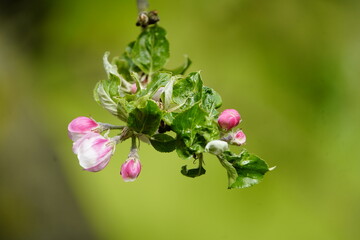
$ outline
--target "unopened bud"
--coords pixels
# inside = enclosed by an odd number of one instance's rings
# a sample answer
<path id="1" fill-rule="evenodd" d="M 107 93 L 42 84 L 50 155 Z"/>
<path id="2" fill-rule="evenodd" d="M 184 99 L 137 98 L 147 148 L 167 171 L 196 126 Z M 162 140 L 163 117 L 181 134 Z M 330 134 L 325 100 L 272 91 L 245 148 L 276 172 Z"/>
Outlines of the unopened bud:
<path id="1" fill-rule="evenodd" d="M 100 131 L 100 126 L 97 122 L 90 118 L 86 117 L 78 117 L 70 122 L 68 126 L 68 135 L 74 142 L 76 141 L 88 133 Z"/>
<path id="2" fill-rule="evenodd" d="M 136 23 L 136 26 L 140 26 L 145 27 L 148 25 L 149 19 L 146 12 L 141 12 L 138 17 L 138 19 Z"/>
<path id="3" fill-rule="evenodd" d="M 244 144 L 245 144 L 246 140 L 246 136 L 242 130 L 239 130 L 234 133 L 233 133 L 231 138 L 230 143 L 233 144 L 240 146 Z"/>
<path id="4" fill-rule="evenodd" d="M 124 164 L 122 164 L 120 173 L 122 177 L 125 182 L 131 182 L 136 180 L 141 171 L 141 164 L 137 154 L 134 154 L 130 153 L 128 158 Z"/>
<path id="5" fill-rule="evenodd" d="M 91 132 L 85 135 L 73 144 L 73 151 L 77 156 L 79 160 L 79 164 L 87 171 L 96 172 L 101 170 L 109 163 L 110 159 L 114 152 L 116 143 L 112 140 L 104 137 L 98 133 Z"/>
<path id="6" fill-rule="evenodd" d="M 133 83 L 131 86 L 131 90 L 130 88 L 131 93 L 135 94 L 137 91 L 137 87 L 136 83 Z"/>
<path id="7" fill-rule="evenodd" d="M 223 153 L 223 152 L 228 150 L 228 143 L 224 141 L 220 140 L 213 140 L 206 145 L 205 150 L 210 153 L 215 155 L 219 155 Z"/>
<path id="8" fill-rule="evenodd" d="M 238 125 L 241 120 L 240 114 L 234 109 L 225 109 L 220 115 L 218 119 L 218 123 L 223 130 L 227 131 Z"/>

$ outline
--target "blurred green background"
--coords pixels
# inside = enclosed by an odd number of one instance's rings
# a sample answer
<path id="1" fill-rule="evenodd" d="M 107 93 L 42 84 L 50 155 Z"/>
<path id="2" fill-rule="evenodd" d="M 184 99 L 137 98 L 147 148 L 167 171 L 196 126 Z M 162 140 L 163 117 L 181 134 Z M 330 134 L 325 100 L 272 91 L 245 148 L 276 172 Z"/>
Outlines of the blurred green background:
<path id="1" fill-rule="evenodd" d="M 98 121 L 119 124 L 118 120 L 96 104 L 92 97 L 92 91 L 97 81 L 105 77 L 102 62 L 103 52 L 110 51 L 113 57 L 122 53 L 127 43 L 135 39 L 140 30 L 135 25 L 137 12 L 135 1 L 122 1 L 116 0 L 90 1 L 2 0 L 0 7 L 0 155 L 0 239 L 9 239 L 199 239 L 360 239 L 360 154 L 359 149 L 360 125 L 360 1 L 352 0 L 221 0 L 188 0 L 178 1 L 150 0 L 150 9 L 158 9 L 161 18 L 160 25 L 167 29 L 171 52 L 171 59 L 167 66 L 174 67 L 182 63 L 184 54 L 188 54 L 193 61 L 190 71 L 201 70 L 205 84 L 217 90 L 223 96 L 223 108 L 237 108 L 244 119 L 241 125 L 248 138 L 246 148 L 264 159 L 272 166 L 277 165 L 276 170 L 267 174 L 261 184 L 248 189 L 228 190 L 226 173 L 215 157 L 206 155 L 207 174 L 197 179 L 184 178 L 180 173 L 180 166 L 193 163 L 179 159 L 175 153 L 161 154 L 142 143 L 140 154 L 143 167 L 139 180 L 132 183 L 124 183 L 119 174 L 121 164 L 125 161 L 130 146 L 128 141 L 119 145 L 108 167 L 96 174 L 82 171 L 71 149 L 72 144 L 67 135 L 67 124 L 76 116 L 92 116 Z"/>

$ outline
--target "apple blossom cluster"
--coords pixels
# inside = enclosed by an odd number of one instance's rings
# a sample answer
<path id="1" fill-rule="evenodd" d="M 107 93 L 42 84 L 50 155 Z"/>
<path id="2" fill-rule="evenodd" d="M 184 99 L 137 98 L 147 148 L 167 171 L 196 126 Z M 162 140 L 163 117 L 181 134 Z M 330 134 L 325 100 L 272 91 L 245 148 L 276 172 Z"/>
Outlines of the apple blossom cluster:
<path id="1" fill-rule="evenodd" d="M 198 166 L 188 169 L 188 165 L 182 166 L 180 172 L 185 176 L 193 178 L 198 177 L 206 173 L 204 166 L 204 154 L 209 153 L 217 157 L 221 165 L 226 170 L 228 178 L 228 188 L 246 188 L 261 182 L 265 173 L 271 170 L 265 161 L 242 148 L 239 153 L 234 153 L 229 146 L 234 145 L 237 149 L 246 143 L 246 136 L 241 129 L 235 129 L 241 121 L 241 115 L 234 109 L 226 109 L 220 113 L 218 109 L 222 106 L 222 99 L 219 93 L 210 87 L 204 85 L 200 72 L 185 73 L 192 62 L 186 56 L 184 65 L 172 70 L 164 67 L 169 57 L 169 46 L 165 30 L 156 24 L 151 26 L 140 24 L 143 28 L 137 39 L 129 44 L 122 55 L 109 61 L 109 52 L 104 53 L 103 62 L 107 78 L 98 82 L 94 90 L 94 98 L 97 103 L 115 117 L 115 122 L 123 122 L 119 125 L 98 122 L 88 117 L 79 117 L 72 120 L 68 126 L 68 134 L 73 143 L 73 151 L 77 156 L 80 166 L 86 171 L 97 172 L 105 168 L 114 154 L 117 145 L 130 138 L 132 142 L 128 158 L 121 164 L 120 174 L 125 182 L 131 182 L 138 178 L 142 168 L 139 156 L 138 146 L 141 141 L 151 145 L 154 149 L 162 153 L 176 152 L 178 156 L 186 161 L 194 159 L 190 162 Z M 114 137 L 109 137 L 109 131 L 117 132 Z"/>
<path id="2" fill-rule="evenodd" d="M 115 126 L 108 124 L 99 123 L 92 119 L 87 117 L 78 117 L 70 122 L 68 126 L 68 136 L 73 142 L 73 152 L 77 155 L 80 165 L 84 170 L 92 172 L 97 172 L 106 167 L 115 151 L 116 146 L 119 142 L 121 138 L 118 136 L 111 138 L 101 135 L 101 132 L 111 129 L 116 129 L 123 128 L 120 126 Z M 128 159 L 125 162 L 121 167 L 120 173 L 125 182 L 134 181 L 140 173 L 141 169 L 141 164 L 137 152 L 136 143 L 133 143 Z"/>
<path id="3" fill-rule="evenodd" d="M 223 137 L 219 140 L 214 140 L 208 143 L 205 148 L 207 152 L 211 153 L 215 155 L 219 155 L 228 150 L 229 149 L 228 144 L 240 146 L 245 144 L 246 140 L 246 136 L 242 130 L 238 130 L 234 132 L 227 132 L 237 126 L 241 121 L 241 117 L 239 113 L 234 109 L 226 109 L 219 115 L 218 122 L 219 126 L 223 131 L 222 133 Z"/>

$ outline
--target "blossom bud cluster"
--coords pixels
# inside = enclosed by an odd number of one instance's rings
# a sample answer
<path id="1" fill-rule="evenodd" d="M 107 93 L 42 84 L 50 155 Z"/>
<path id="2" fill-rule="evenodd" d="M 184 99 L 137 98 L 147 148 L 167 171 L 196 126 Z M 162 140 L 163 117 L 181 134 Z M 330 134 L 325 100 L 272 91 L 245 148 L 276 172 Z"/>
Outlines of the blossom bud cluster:
<path id="1" fill-rule="evenodd" d="M 225 109 L 220 115 L 218 119 L 218 123 L 221 128 L 226 132 L 227 132 L 237 126 L 241 121 L 242 120 L 240 114 L 234 109 Z M 242 130 L 236 130 L 238 131 L 228 133 L 221 139 L 231 144 L 239 146 L 245 144 L 246 140 L 246 136 Z"/>
<path id="2" fill-rule="evenodd" d="M 239 113 L 234 109 L 225 109 L 220 115 L 218 119 L 218 123 L 221 128 L 226 132 L 227 132 L 237 126 L 241 121 L 241 117 Z M 246 136 L 242 130 L 236 130 L 238 131 L 228 133 L 228 135 L 223 137 L 222 140 L 223 140 L 231 144 L 232 144 L 240 146 L 246 143 Z"/>
<path id="3" fill-rule="evenodd" d="M 239 130 L 228 133 L 228 131 L 232 129 L 238 125 L 241 121 L 241 117 L 239 113 L 234 109 L 225 109 L 220 115 L 218 119 L 218 123 L 221 129 L 225 132 L 225 136 L 220 140 L 216 140 L 212 141 L 207 144 L 205 149 L 206 151 L 215 155 L 219 155 L 228 150 L 228 144 L 231 144 L 239 146 L 245 144 L 246 140 L 246 136 L 242 130 Z"/>
<path id="4" fill-rule="evenodd" d="M 97 172 L 106 167 L 115 151 L 116 145 L 120 139 L 119 136 L 111 138 L 106 137 L 100 134 L 103 131 L 107 129 L 104 124 L 99 123 L 90 118 L 84 117 L 78 117 L 70 122 L 68 126 L 68 135 L 73 142 L 73 152 L 77 155 L 80 165 L 84 170 L 92 172 Z M 125 181 L 135 181 L 141 170 L 141 165 L 137 153 L 129 155 L 129 159 L 123 164 L 121 171 L 122 176 Z M 135 148 L 132 152 L 136 151 Z"/>
<path id="5" fill-rule="evenodd" d="M 77 156 L 80 165 L 84 170 L 92 172 L 100 171 L 108 165 L 115 152 L 118 143 L 131 139 L 131 148 L 126 161 L 121 164 L 120 175 L 125 182 L 131 182 L 137 179 L 142 168 L 138 153 L 138 148 L 141 141 L 145 142 L 161 153 L 169 153 L 175 151 L 180 158 L 186 159 L 193 158 L 197 168 L 188 169 L 186 165 L 181 167 L 181 174 L 193 178 L 205 174 L 204 157 L 205 152 L 217 155 L 223 167 L 227 170 L 229 181 L 229 188 L 242 188 L 257 184 L 268 168 L 265 162 L 254 155 L 249 155 L 245 148 L 240 155 L 232 153 L 229 145 L 243 146 L 246 142 L 246 136 L 240 128 L 236 128 L 242 120 L 238 111 L 234 109 L 226 109 L 218 115 L 218 110 L 222 104 L 222 97 L 212 88 L 204 85 L 200 71 L 185 74 L 192 61 L 186 56 L 184 64 L 173 70 L 169 70 L 165 65 L 169 59 L 169 42 L 166 36 L 166 30 L 156 24 L 150 27 L 146 27 L 158 21 L 156 12 L 144 12 L 139 13 L 138 23 L 143 27 L 138 38 L 129 45 L 122 56 L 109 59 L 110 52 L 104 52 L 103 63 L 107 77 L 96 84 L 93 94 L 94 100 L 101 106 L 125 125 L 121 126 L 98 122 L 88 117 L 79 117 L 71 121 L 68 126 L 68 136 L 73 142 L 73 151 Z M 113 136 L 110 130 L 118 131 Z M 251 177 L 246 171 L 254 172 Z"/>

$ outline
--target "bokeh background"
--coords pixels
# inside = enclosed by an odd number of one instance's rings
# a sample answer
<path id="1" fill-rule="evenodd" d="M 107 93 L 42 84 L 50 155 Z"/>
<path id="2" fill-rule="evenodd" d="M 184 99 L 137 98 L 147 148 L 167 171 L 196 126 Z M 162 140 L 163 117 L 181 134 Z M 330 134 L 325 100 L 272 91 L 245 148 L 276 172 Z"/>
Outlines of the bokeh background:
<path id="1" fill-rule="evenodd" d="M 113 57 L 122 53 L 127 43 L 135 39 L 140 30 L 134 25 L 137 13 L 135 1 L 105 0 L 99 1 L 77 0 L 48 1 L 44 0 L 0 0 L 0 7 L 0 218 L 0 239 L 126 239 L 190 239 L 327 239 L 360 239 L 360 155 L 359 151 L 360 121 L 360 1 L 353 0 L 186 0 L 178 1 L 150 0 L 150 9 L 158 9 L 161 18 L 160 25 L 167 29 L 171 50 L 171 58 L 167 66 L 174 67 L 182 63 L 184 54 L 188 54 L 193 61 L 190 71 L 201 70 L 205 84 L 217 90 L 223 96 L 223 108 L 237 108 L 243 117 L 241 126 L 247 135 L 247 149 L 263 158 L 272 166 L 277 166 L 276 170 L 267 174 L 261 184 L 248 189 L 228 190 L 226 173 L 215 157 L 206 155 L 207 174 L 197 179 L 184 178 L 180 173 L 180 166 L 193 163 L 179 159 L 175 153 L 160 154 L 143 143 L 140 153 L 143 169 L 139 179 L 132 183 L 124 183 L 118 172 L 129 151 L 129 142 L 121 143 L 107 168 L 96 174 L 82 171 L 71 149 L 72 144 L 67 135 L 67 124 L 76 116 L 92 116 L 98 121 L 119 124 L 118 120 L 96 104 L 92 97 L 92 91 L 97 81 L 105 77 L 102 62 L 103 52 L 110 51 Z"/>

